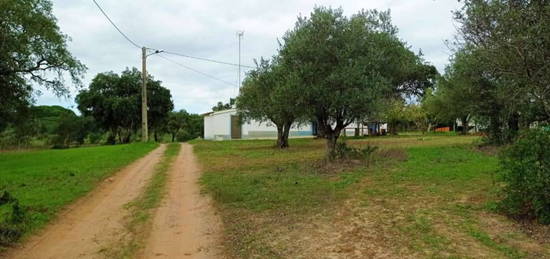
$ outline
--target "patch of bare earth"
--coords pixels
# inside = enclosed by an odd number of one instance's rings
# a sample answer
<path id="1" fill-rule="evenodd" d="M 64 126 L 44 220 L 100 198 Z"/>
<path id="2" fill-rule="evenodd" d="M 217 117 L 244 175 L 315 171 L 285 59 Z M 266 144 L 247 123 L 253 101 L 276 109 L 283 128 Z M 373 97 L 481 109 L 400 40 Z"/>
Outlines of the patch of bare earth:
<path id="1" fill-rule="evenodd" d="M 211 205 L 211 200 L 206 196 L 201 194 L 198 182 L 201 172 L 193 152 L 192 146 L 184 143 L 177 157 L 168 173 L 167 194 L 155 214 L 151 231 L 144 250 L 140 253 L 139 257 L 144 258 L 219 258 L 223 257 L 222 249 L 220 245 L 221 223 L 219 217 Z"/>
<path id="2" fill-rule="evenodd" d="M 129 202 L 136 199 L 154 172 L 155 165 L 159 162 L 164 152 L 165 146 L 163 145 L 144 157 L 134 162 L 103 182 L 92 192 L 68 207 L 59 215 L 57 220 L 48 226 L 40 233 L 32 237 L 19 247 L 10 251 L 6 254 L 6 258 L 95 258 L 102 257 L 100 253 L 102 248 L 118 240 L 125 233 L 124 220 L 128 212 L 124 207 Z"/>

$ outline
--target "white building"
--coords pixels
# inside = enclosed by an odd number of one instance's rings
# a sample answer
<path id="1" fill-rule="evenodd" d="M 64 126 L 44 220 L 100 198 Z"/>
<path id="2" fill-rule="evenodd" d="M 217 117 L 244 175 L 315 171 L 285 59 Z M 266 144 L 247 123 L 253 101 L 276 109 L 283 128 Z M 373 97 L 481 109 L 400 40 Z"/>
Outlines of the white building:
<path id="1" fill-rule="evenodd" d="M 227 110 L 219 111 L 203 114 L 204 120 L 204 139 L 213 140 L 246 139 L 277 138 L 277 128 L 272 122 L 260 122 L 253 120 L 243 122 L 242 125 L 237 113 L 237 109 L 229 109 Z M 382 123 L 375 122 L 371 123 L 353 123 L 347 126 L 341 133 L 344 136 L 360 136 L 384 134 L 387 130 L 387 123 Z M 317 131 L 313 123 L 308 123 L 295 126 L 290 129 L 289 137 L 312 137 L 316 135 Z"/>
<path id="2" fill-rule="evenodd" d="M 362 123 L 354 122 L 350 124 L 343 130 L 342 129 L 341 135 L 346 136 L 357 136 L 378 135 L 385 135 L 388 129 L 388 127 L 387 123 L 373 122 L 364 122 Z"/>
<path id="3" fill-rule="evenodd" d="M 204 118 L 204 139 L 215 140 L 240 139 L 277 138 L 277 127 L 270 122 L 260 122 L 253 120 L 241 123 L 235 109 L 225 110 L 203 114 Z M 302 137 L 313 136 L 313 128 L 311 123 L 292 127 L 289 134 L 290 137 Z"/>

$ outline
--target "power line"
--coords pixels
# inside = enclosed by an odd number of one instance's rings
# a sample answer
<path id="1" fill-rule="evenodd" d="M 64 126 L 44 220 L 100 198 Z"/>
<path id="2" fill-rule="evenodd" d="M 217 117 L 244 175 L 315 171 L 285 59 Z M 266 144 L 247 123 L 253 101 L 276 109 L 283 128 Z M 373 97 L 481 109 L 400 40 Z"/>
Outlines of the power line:
<path id="1" fill-rule="evenodd" d="M 207 77 L 221 82 L 232 86 L 234 86 L 236 85 L 232 83 L 216 77 L 203 72 L 190 67 L 182 64 L 178 62 L 168 58 L 162 55 L 157 55 L 157 56 L 162 58 L 175 64 L 181 67 L 186 69 L 200 74 Z"/>
<path id="2" fill-rule="evenodd" d="M 138 48 L 141 48 L 141 46 L 128 37 L 112 20 L 102 8 L 96 1 L 97 0 L 92 0 L 94 3 L 105 17 L 118 32 L 129 42 L 134 46 Z M 229 65 L 234 66 L 239 66 L 239 64 L 216 60 L 207 58 L 197 57 L 180 53 L 171 51 L 163 51 L 168 54 L 169 54 L 188 58 L 205 61 L 221 64 Z M 240 67 L 253 68 L 255 68 L 252 66 L 244 65 L 240 65 Z M 158 49 L 149 48 L 148 49 L 156 50 Z"/>
<path id="3" fill-rule="evenodd" d="M 194 59 L 221 64 L 249 68 L 254 68 L 253 66 L 243 65 L 222 61 L 207 58 L 197 57 L 176 52 L 172 51 L 162 51 L 162 52 L 173 55 Z M 130 43 L 137 48 L 143 48 L 127 36 L 110 18 L 107 14 L 102 8 L 96 1 L 97 0 L 92 0 L 94 3 L 105 17 L 118 32 Z M 228 82 L 214 77 L 202 72 L 186 66 L 176 62 L 172 60 L 170 61 L 188 69 L 195 72 L 202 74 L 206 76 L 225 83 L 228 84 Z M 157 49 L 151 48 L 146 48 L 152 50 L 161 51 Z M 235 85 L 229 82 L 229 84 L 233 86 Z M 162 57 L 168 60 L 166 57 Z"/>
<path id="4" fill-rule="evenodd" d="M 184 57 L 194 59 L 211 62 L 228 65 L 235 66 L 239 66 L 239 64 L 232 63 L 228 62 L 210 59 L 206 58 L 196 57 L 188 55 L 170 51 L 165 51 L 167 50 L 163 51 L 168 54 Z M 240 65 L 242 67 L 251 68 L 255 68 L 252 66 L 244 65 Z"/>
<path id="5" fill-rule="evenodd" d="M 141 48 L 141 46 L 137 44 L 132 40 L 125 34 L 122 31 L 110 18 L 106 13 L 96 1 L 97 0 L 92 0 L 98 8 L 106 18 L 121 35 L 128 41 L 133 45 L 138 48 Z"/>

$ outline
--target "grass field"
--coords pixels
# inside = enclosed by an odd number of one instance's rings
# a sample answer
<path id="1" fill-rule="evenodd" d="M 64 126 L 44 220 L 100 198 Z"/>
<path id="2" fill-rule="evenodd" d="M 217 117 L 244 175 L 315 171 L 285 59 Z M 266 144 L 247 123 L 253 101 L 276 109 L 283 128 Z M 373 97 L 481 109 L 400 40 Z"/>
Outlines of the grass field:
<path id="1" fill-rule="evenodd" d="M 370 165 L 353 161 L 328 169 L 321 164 L 324 153 L 324 140 L 292 139 L 288 150 L 273 149 L 273 140 L 211 142 L 207 141 L 194 141 L 195 149 L 204 170 L 202 185 L 215 199 L 225 224 L 226 235 L 225 246 L 233 257 L 283 258 L 318 258 L 329 257 L 350 258 L 383 257 L 461 258 L 465 257 L 484 258 L 539 258 L 550 257 L 550 230 L 546 227 L 521 224 L 505 217 L 492 210 L 498 198 L 496 176 L 498 161 L 496 157 L 479 151 L 472 143 L 478 141 L 478 137 L 450 136 L 403 136 L 357 139 L 349 139 L 348 143 L 353 146 L 375 145 L 379 147 Z"/>
<path id="2" fill-rule="evenodd" d="M 47 222 L 65 205 L 87 193 L 101 180 L 155 148 L 157 144 L 150 143 L 144 144 L 135 144 L 79 148 L 60 150 L 48 150 L 24 152 L 8 152 L 0 153 L 0 191 L 6 191 L 18 201 L 24 213 L 22 221 L 11 227 L 9 222 L 10 213 L 9 208 L 0 208 L 0 228 L 4 244 L 12 241 L 20 234 L 28 234 L 41 227 Z"/>

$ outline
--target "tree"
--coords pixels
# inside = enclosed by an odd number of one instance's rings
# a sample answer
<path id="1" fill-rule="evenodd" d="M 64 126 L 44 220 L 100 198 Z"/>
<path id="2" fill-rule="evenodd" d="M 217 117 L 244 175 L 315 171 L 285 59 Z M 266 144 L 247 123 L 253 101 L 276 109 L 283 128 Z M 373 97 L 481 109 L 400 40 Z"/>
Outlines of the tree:
<path id="1" fill-rule="evenodd" d="M 318 7 L 313 12 L 309 18 L 299 17 L 294 29 L 288 32 L 284 37 L 280 52 L 281 62 L 296 79 L 297 91 L 301 93 L 304 99 L 302 103 L 304 109 L 317 120 L 320 134 L 327 140 L 327 159 L 334 159 L 337 140 L 342 130 L 354 121 L 365 119 L 373 114 L 383 100 L 404 93 L 419 93 L 431 83 L 430 75 L 436 70 L 425 64 L 420 57 L 412 52 L 396 35 L 397 29 L 392 25 L 389 12 L 379 12 L 375 10 L 362 11 L 350 18 L 345 17 L 342 10 Z"/>
<path id="2" fill-rule="evenodd" d="M 533 1 L 523 0 L 519 1 L 501 0 L 484 1 L 476 0 L 466 0 L 463 8 L 455 13 L 455 18 L 461 25 L 459 29 L 460 37 L 457 43 L 460 51 L 469 51 L 470 57 L 475 58 L 476 63 L 472 63 L 482 79 L 489 83 L 479 87 L 485 87 L 483 94 L 487 94 L 491 99 L 485 99 L 486 106 L 482 112 L 491 114 L 489 128 L 492 133 L 492 137 L 498 142 L 509 142 L 517 133 L 521 126 L 525 127 L 534 122 L 550 122 L 550 68 L 547 64 L 550 53 L 550 4 L 546 1 Z M 488 105 L 492 102 L 499 105 Z"/>
<path id="3" fill-rule="evenodd" d="M 74 113 L 73 111 L 58 105 L 46 106 L 48 105 L 42 105 L 38 106 L 34 106 L 30 107 L 31 117 L 36 121 L 41 132 L 39 133 L 48 134 L 54 134 L 54 131 L 57 127 L 59 123 L 59 119 L 63 114 L 70 113 Z"/>
<path id="4" fill-rule="evenodd" d="M 194 139 L 203 135 L 203 119 L 201 115 L 195 114 L 189 114 L 186 110 L 181 110 L 177 112 L 171 112 L 169 115 L 166 126 L 167 132 L 169 132 L 171 135 L 172 142 L 176 141 L 185 141 L 189 140 Z"/>
<path id="5" fill-rule="evenodd" d="M 17 111 L 28 107 L 32 102 L 31 96 L 34 90 L 33 85 L 41 85 L 60 96 L 68 94 L 69 90 L 64 84 L 63 75 L 68 74 L 75 85 L 80 86 L 82 76 L 85 71 L 86 67 L 75 58 L 71 54 L 67 48 L 68 37 L 61 33 L 52 12 L 52 3 L 47 0 L 2 0 L 0 4 L 0 97 L 0 131 L 18 115 Z"/>
<path id="6" fill-rule="evenodd" d="M 428 100 L 431 110 L 439 121 L 454 123 L 458 118 L 462 124 L 462 133 L 465 134 L 468 132 L 470 119 L 479 114 L 478 110 L 480 103 L 485 101 L 479 98 L 480 93 L 478 87 L 482 78 L 475 71 L 479 69 L 474 67 L 473 60 L 471 55 L 464 51 L 458 51 L 454 56 L 450 65 L 446 67 L 445 74 L 437 80 L 436 90 L 433 96 Z"/>
<path id="7" fill-rule="evenodd" d="M 141 125 L 141 74 L 135 67 L 131 70 L 127 69 L 119 75 L 113 72 L 101 73 L 94 78 L 91 83 L 89 89 L 85 90 L 81 90 L 76 99 L 79 109 L 83 115 L 93 117 L 103 129 L 110 131 L 112 135 L 118 137 L 119 143 L 128 143 L 132 135 Z M 161 86 L 161 82 L 156 80 L 152 76 L 148 76 L 147 90 L 148 92 L 148 116 L 151 127 L 156 127 L 162 123 L 167 117 L 169 112 L 174 108 L 169 90 Z"/>
<path id="8" fill-rule="evenodd" d="M 440 121 L 453 122 L 458 118 L 463 122 L 463 130 L 467 129 L 470 119 L 475 117 L 477 123 L 483 123 L 487 125 L 486 129 L 488 142 L 496 144 L 510 143 L 518 131 L 520 120 L 527 125 L 532 121 L 526 115 L 530 109 L 518 97 L 512 95 L 506 90 L 510 86 L 508 80 L 496 77 L 491 72 L 491 65 L 483 62 L 479 49 L 465 47 L 457 51 L 451 60 L 451 64 L 446 69 L 446 73 L 438 81 L 436 90 L 429 103 L 432 111 Z M 519 114 L 524 114 L 520 119 Z"/>
<path id="9" fill-rule="evenodd" d="M 178 133 L 177 140 L 180 141 L 185 141 L 197 138 L 202 137 L 204 133 L 204 121 L 202 116 L 197 114 L 187 114 L 187 119 L 186 117 L 187 125 Z"/>
<path id="10" fill-rule="evenodd" d="M 235 98 L 230 98 L 230 99 L 229 103 L 225 103 L 225 104 L 222 102 L 221 101 L 217 103 L 217 105 L 212 107 L 212 111 L 221 111 L 231 109 L 235 103 Z"/>
<path id="11" fill-rule="evenodd" d="M 388 123 L 389 133 L 393 135 L 397 135 L 397 129 L 398 125 L 403 124 L 407 121 L 408 117 L 406 111 L 405 101 L 400 98 L 394 98 L 396 99 L 391 99 L 384 103 L 384 110 L 381 112 L 383 120 Z"/>
<path id="12" fill-rule="evenodd" d="M 75 143 L 79 145 L 83 144 L 87 135 L 94 129 L 94 123 L 93 118 L 89 117 L 85 117 L 77 116 L 74 112 L 69 110 L 69 112 L 65 112 L 60 114 L 56 125 L 54 129 L 55 136 L 53 139 L 53 143 L 55 148 L 66 148 L 70 146 Z"/>
<path id="13" fill-rule="evenodd" d="M 415 125 L 416 129 L 420 130 L 423 134 L 430 131 L 433 124 L 433 118 L 432 118 L 427 110 L 422 104 L 411 104 L 407 106 L 407 115 L 410 121 Z"/>
<path id="14" fill-rule="evenodd" d="M 287 148 L 290 129 L 295 122 L 304 116 L 303 109 L 300 104 L 300 94 L 294 84 L 294 80 L 290 78 L 291 74 L 286 72 L 283 66 L 278 63 L 277 57 L 274 57 L 271 61 L 263 59 L 260 60 L 255 70 L 250 71 L 244 82 L 237 100 L 237 106 L 243 119 L 253 119 L 262 122 L 268 121 L 274 124 L 277 129 L 277 147 L 282 148 Z"/>
<path id="15" fill-rule="evenodd" d="M 166 126 L 167 132 L 171 133 L 171 141 L 174 142 L 179 132 L 185 128 L 189 123 L 188 119 L 189 115 L 185 110 L 181 110 L 177 112 L 170 112 Z"/>

